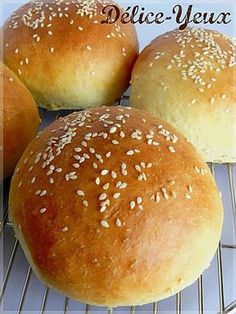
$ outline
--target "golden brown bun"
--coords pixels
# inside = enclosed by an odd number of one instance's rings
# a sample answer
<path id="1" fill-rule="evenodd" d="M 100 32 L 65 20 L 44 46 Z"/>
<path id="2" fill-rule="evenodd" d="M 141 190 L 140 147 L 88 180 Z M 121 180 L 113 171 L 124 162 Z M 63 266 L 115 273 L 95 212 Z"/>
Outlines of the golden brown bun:
<path id="1" fill-rule="evenodd" d="M 59 4 L 54 1 L 47 3 L 39 2 L 26 4 L 16 11 L 4 24 L 4 61 L 20 78 L 26 84 L 42 107 L 53 109 L 67 108 L 84 108 L 98 106 L 111 103 L 121 96 L 129 84 L 132 69 L 138 53 L 138 46 L 137 37 L 134 26 L 130 24 L 123 24 L 119 21 L 114 24 L 100 24 L 107 17 L 101 15 L 102 8 L 112 2 L 101 0 L 91 1 L 91 6 L 88 1 L 71 1 L 63 0 Z"/>
<path id="2" fill-rule="evenodd" d="M 14 73 L 0 62 L 1 73 L 0 84 L 1 97 L 0 98 L 0 126 L 1 130 L 0 151 L 0 160 L 3 161 L 3 170 L 0 171 L 0 179 L 8 176 L 12 174 L 18 161 L 29 142 L 36 136 L 40 120 L 36 104 L 30 93 L 20 80 L 16 77 Z"/>
<path id="3" fill-rule="evenodd" d="M 176 30 L 157 37 L 141 54 L 136 63 L 132 75 L 131 105 L 137 108 L 146 110 L 164 119 L 169 122 L 186 136 L 196 147 L 206 161 L 223 163 L 224 162 L 236 162 L 236 141 L 232 139 L 236 132 L 236 101 L 235 82 L 236 78 L 235 65 L 235 42 L 218 32 L 201 29 L 187 29 L 183 31 Z"/>
<path id="4" fill-rule="evenodd" d="M 75 113 L 54 122 L 35 139 L 27 149 L 20 161 L 13 177 L 10 194 L 10 214 L 15 231 L 36 274 L 47 285 L 60 291 L 71 298 L 90 304 L 112 306 L 142 304 L 168 297 L 192 283 L 209 265 L 217 247 L 221 232 L 223 208 L 214 180 L 207 166 L 188 142 L 167 123 L 140 110 L 117 107 L 110 107 Z"/>

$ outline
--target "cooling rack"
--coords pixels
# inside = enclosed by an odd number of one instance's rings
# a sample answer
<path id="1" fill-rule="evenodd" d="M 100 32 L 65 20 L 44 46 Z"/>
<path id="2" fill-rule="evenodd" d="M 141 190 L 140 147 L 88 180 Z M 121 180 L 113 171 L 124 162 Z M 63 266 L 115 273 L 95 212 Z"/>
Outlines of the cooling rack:
<path id="1" fill-rule="evenodd" d="M 98 308 L 76 302 L 64 297 L 40 283 L 34 275 L 31 268 L 25 258 L 23 252 L 17 239 L 15 238 L 13 229 L 8 218 L 8 211 L 7 209 L 10 180 L 6 180 L 1 188 L 0 192 L 2 196 L 3 204 L 1 211 L 0 228 L 0 242 L 2 255 L 0 255 L 2 260 L 1 275 L 2 284 L 0 290 L 0 309 L 1 313 L 28 313 L 32 314 L 39 313 L 57 314 L 58 313 L 67 314 L 71 313 L 84 314 L 119 314 L 145 314 L 174 313 L 178 314 L 185 313 L 214 314 L 222 313 L 231 314 L 236 313 L 236 212 L 235 189 L 235 166 L 228 164 L 223 165 L 209 164 L 209 167 L 216 180 L 218 187 L 221 192 L 225 210 L 225 219 L 221 241 L 214 259 L 211 265 L 197 281 L 192 286 L 185 289 L 181 292 L 163 301 L 144 306 L 130 307 L 112 309 Z M 42 118 L 41 130 L 42 129 L 59 117 L 70 113 L 70 111 L 51 112 L 44 110 L 40 110 L 40 114 Z M 122 105 L 126 105 L 128 101 L 128 96 L 123 96 L 117 104 Z"/>

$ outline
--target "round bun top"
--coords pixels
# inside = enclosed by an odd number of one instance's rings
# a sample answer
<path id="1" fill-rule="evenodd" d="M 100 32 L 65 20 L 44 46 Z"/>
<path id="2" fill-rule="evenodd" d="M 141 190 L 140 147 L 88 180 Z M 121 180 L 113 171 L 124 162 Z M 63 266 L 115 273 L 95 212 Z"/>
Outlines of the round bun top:
<path id="1" fill-rule="evenodd" d="M 27 149 L 19 164 L 12 182 L 10 197 L 10 214 L 17 235 L 34 270 L 46 284 L 77 300 L 92 304 L 110 306 L 142 304 L 167 297 L 192 283 L 209 264 L 217 247 L 220 236 L 222 223 L 222 206 L 216 186 L 207 166 L 192 147 L 175 129 L 165 122 L 143 111 L 119 107 L 109 107 L 74 113 L 56 121 L 43 131 Z"/>
<path id="2" fill-rule="evenodd" d="M 101 11 L 112 1 L 102 0 L 92 0 L 86 1 L 76 0 L 72 1 L 62 0 L 58 0 L 50 2 L 34 1 L 19 8 L 4 24 L 4 61 L 20 78 L 29 88 L 41 106 L 52 109 L 69 108 L 78 108 L 108 104 L 119 98 L 129 85 L 132 69 L 138 53 L 138 43 L 134 26 L 130 24 L 123 24 L 118 21 L 112 24 L 101 24 L 108 17 Z"/>
<path id="3" fill-rule="evenodd" d="M 228 37 L 218 32 L 202 29 L 187 29 L 183 31 L 175 30 L 157 37 L 140 55 L 135 65 L 132 76 L 132 84 L 131 101 L 132 105 L 138 108 L 147 110 L 171 123 L 178 129 L 195 145 L 206 161 L 217 162 L 236 162 L 236 143 L 231 139 L 235 131 L 236 98 L 235 87 L 235 67 L 236 63 L 235 54 L 236 44 Z"/>
<path id="4" fill-rule="evenodd" d="M 0 169 L 0 181 L 3 177 L 7 177 L 12 174 L 17 163 L 28 143 L 36 136 L 40 120 L 36 104 L 31 94 L 23 84 L 11 70 L 0 62 L 0 127 L 3 132 L 1 132 L 0 141 L 0 160 L 3 161 L 3 169 Z"/>

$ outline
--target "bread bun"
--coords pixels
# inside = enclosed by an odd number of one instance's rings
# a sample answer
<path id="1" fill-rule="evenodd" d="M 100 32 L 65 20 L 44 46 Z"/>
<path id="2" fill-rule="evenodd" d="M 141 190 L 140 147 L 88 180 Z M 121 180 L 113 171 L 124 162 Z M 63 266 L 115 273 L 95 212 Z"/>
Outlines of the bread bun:
<path id="1" fill-rule="evenodd" d="M 29 261 L 38 277 L 47 285 L 76 300 L 95 305 L 112 307 L 147 303 L 165 298 L 193 283 L 209 265 L 217 247 L 221 232 L 223 215 L 222 204 L 213 178 L 207 166 L 192 147 L 175 129 L 165 122 L 143 111 L 119 107 L 110 107 L 75 113 L 57 120 L 47 128 L 33 141 L 24 154 L 13 177 L 10 194 L 10 214 L 14 228 Z"/>
<path id="2" fill-rule="evenodd" d="M 235 82 L 236 78 L 235 65 L 235 43 L 229 38 L 215 31 L 200 29 L 187 29 L 183 31 L 175 30 L 158 37 L 142 52 L 135 65 L 132 75 L 131 105 L 135 107 L 146 110 L 166 120 L 184 134 L 195 146 L 201 154 L 205 161 L 222 163 L 236 161 L 236 143 L 233 139 L 236 129 L 235 119 L 236 115 L 236 103 Z"/>
<path id="3" fill-rule="evenodd" d="M 29 91 L 27 89 L 20 81 L 13 72 L 0 62 L 1 73 L 0 74 L 0 89 L 1 93 L 0 102 L 0 127 L 2 131 L 0 141 L 0 160 L 3 161 L 3 166 L 0 170 L 0 180 L 12 174 L 16 165 L 24 150 L 31 140 L 36 136 L 40 120 L 37 107 L 35 102 Z"/>
<path id="4" fill-rule="evenodd" d="M 138 43 L 134 26 L 130 24 L 123 24 L 118 21 L 113 24 L 101 24 L 102 20 L 106 20 L 106 16 L 101 14 L 103 8 L 112 2 L 105 0 L 81 1 L 73 1 L 62 0 L 50 2 L 31 2 L 18 9 L 4 24 L 4 61 L 20 78 L 28 87 L 41 107 L 54 110 L 64 108 L 68 109 L 93 107 L 111 103 L 121 96 L 128 87 L 132 69 L 138 53 Z"/>

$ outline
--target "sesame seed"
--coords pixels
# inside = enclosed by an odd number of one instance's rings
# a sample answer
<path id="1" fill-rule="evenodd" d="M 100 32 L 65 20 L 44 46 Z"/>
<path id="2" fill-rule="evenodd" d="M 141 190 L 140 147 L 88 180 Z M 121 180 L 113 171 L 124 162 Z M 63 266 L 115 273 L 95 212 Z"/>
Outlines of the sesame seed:
<path id="1" fill-rule="evenodd" d="M 41 214 L 45 213 L 47 209 L 45 208 L 41 208 L 40 211 Z"/>
<path id="2" fill-rule="evenodd" d="M 19 50 L 17 47 L 15 50 L 15 54 L 16 54 L 20 51 Z"/>
<path id="3" fill-rule="evenodd" d="M 176 151 L 174 147 L 170 146 L 168 148 L 171 153 L 175 153 Z"/>
<path id="4" fill-rule="evenodd" d="M 221 97 L 222 100 L 226 99 L 226 94 L 222 94 Z"/>
<path id="5" fill-rule="evenodd" d="M 83 200 L 82 204 L 86 207 L 88 207 L 89 203 L 88 205 L 88 201 L 84 200 Z"/>
<path id="6" fill-rule="evenodd" d="M 117 176 L 116 172 L 112 171 L 111 174 L 111 176 L 114 180 Z"/>
<path id="7" fill-rule="evenodd" d="M 82 149 L 78 147 L 79 148 L 74 148 L 74 151 L 78 153 L 82 151 Z"/>
<path id="8" fill-rule="evenodd" d="M 125 189 L 127 187 L 127 183 L 123 182 L 125 183 L 121 183 L 119 187 L 121 189 Z"/>
<path id="9" fill-rule="evenodd" d="M 84 196 L 86 194 L 81 190 L 77 190 L 76 192 L 78 196 Z"/>
<path id="10" fill-rule="evenodd" d="M 135 165 L 135 169 L 139 172 L 141 172 L 142 171 L 140 166 L 139 165 Z"/>
<path id="11" fill-rule="evenodd" d="M 100 213 L 105 212 L 107 208 L 105 204 L 104 206 L 101 206 L 100 211 Z"/>
<path id="12" fill-rule="evenodd" d="M 142 202 L 142 198 L 141 197 L 137 197 L 137 204 L 141 204 Z"/>
<path id="13" fill-rule="evenodd" d="M 106 175 L 110 172 L 109 171 L 105 169 L 101 171 L 101 175 L 105 176 Z"/>
<path id="14" fill-rule="evenodd" d="M 95 153 L 95 149 L 91 147 L 89 147 L 89 152 L 93 154 Z"/>
<path id="15" fill-rule="evenodd" d="M 212 105 L 215 101 L 215 98 L 213 97 L 210 98 L 210 102 Z"/>
<path id="16" fill-rule="evenodd" d="M 102 227 L 107 228 L 109 228 L 109 223 L 105 220 L 103 220 L 100 222 Z"/>
<path id="17" fill-rule="evenodd" d="M 112 140 L 112 144 L 117 145 L 120 143 L 116 140 Z"/>
<path id="18" fill-rule="evenodd" d="M 116 220 L 116 225 L 117 227 L 121 227 L 122 225 L 121 221 L 118 217 Z"/>
<path id="19" fill-rule="evenodd" d="M 123 115 L 119 115 L 114 118 L 118 121 L 122 121 L 122 120 L 124 116 Z"/>
<path id="20" fill-rule="evenodd" d="M 120 197 L 121 193 L 115 193 L 113 196 L 114 199 L 116 199 Z"/>
<path id="21" fill-rule="evenodd" d="M 155 201 L 159 203 L 160 201 L 160 193 L 157 193 L 155 199 Z"/>
<path id="22" fill-rule="evenodd" d="M 98 176 L 95 180 L 96 185 L 100 185 L 100 178 Z"/>
<path id="23" fill-rule="evenodd" d="M 109 183 L 107 183 L 103 185 L 103 189 L 106 190 L 109 188 Z"/>
<path id="24" fill-rule="evenodd" d="M 109 132 L 111 133 L 111 134 L 116 132 L 117 131 L 117 127 L 116 126 L 112 126 L 114 127 L 111 127 Z"/>
<path id="25" fill-rule="evenodd" d="M 100 202 L 101 200 L 105 200 L 107 198 L 107 194 L 106 193 L 102 193 L 99 197 Z"/>
<path id="26" fill-rule="evenodd" d="M 140 163 L 141 167 L 145 169 L 146 167 L 145 163 L 143 162 Z"/>
<path id="27" fill-rule="evenodd" d="M 122 130 L 119 134 L 121 138 L 124 138 L 125 136 L 125 134 Z"/>
<path id="28" fill-rule="evenodd" d="M 166 189 L 164 188 L 161 189 L 161 190 L 163 193 L 164 198 L 167 200 L 169 199 L 169 196 Z"/>
<path id="29" fill-rule="evenodd" d="M 133 150 L 129 150 L 126 154 L 129 156 L 133 155 L 134 153 L 134 151 Z"/>
<path id="30" fill-rule="evenodd" d="M 143 180 L 143 173 L 142 173 L 138 176 L 138 180 L 141 181 Z"/>
<path id="31" fill-rule="evenodd" d="M 62 232 L 66 232 L 70 229 L 67 227 L 63 227 L 62 230 Z"/>
<path id="32" fill-rule="evenodd" d="M 90 51 L 93 49 L 89 46 L 86 46 L 86 48 L 89 52 Z"/>
<path id="33" fill-rule="evenodd" d="M 127 167 L 127 165 L 123 162 L 122 161 L 121 168 L 122 169 L 126 169 Z"/>
<path id="34" fill-rule="evenodd" d="M 38 195 L 40 196 L 44 196 L 48 193 L 46 192 L 48 191 L 45 190 L 41 191 L 42 192 Z"/>
<path id="35" fill-rule="evenodd" d="M 135 201 L 131 201 L 130 204 L 130 209 L 134 209 L 136 204 L 135 205 Z"/>
<path id="36" fill-rule="evenodd" d="M 111 152 L 107 152 L 106 155 L 107 158 L 111 157 L 112 153 Z"/>
<path id="37" fill-rule="evenodd" d="M 187 199 L 191 199 L 191 195 L 187 193 L 185 195 L 186 200 Z"/>
<path id="38" fill-rule="evenodd" d="M 54 47 L 50 47 L 50 51 L 52 54 L 55 50 Z"/>

